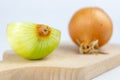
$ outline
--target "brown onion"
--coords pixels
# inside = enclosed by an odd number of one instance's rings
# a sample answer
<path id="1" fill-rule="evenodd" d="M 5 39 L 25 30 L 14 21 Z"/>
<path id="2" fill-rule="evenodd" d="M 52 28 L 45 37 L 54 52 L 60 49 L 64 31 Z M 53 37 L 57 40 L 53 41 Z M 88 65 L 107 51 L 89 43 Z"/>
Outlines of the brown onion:
<path id="1" fill-rule="evenodd" d="M 110 39 L 112 35 L 113 27 L 112 22 L 110 18 L 102 9 L 95 7 L 91 7 L 87 8 L 83 8 L 78 11 L 75 13 L 70 21 L 69 26 L 69 32 L 72 39 L 80 48 L 80 53 L 89 54 L 96 53 L 100 53 L 100 51 L 96 50 L 100 47 L 106 44 Z"/>

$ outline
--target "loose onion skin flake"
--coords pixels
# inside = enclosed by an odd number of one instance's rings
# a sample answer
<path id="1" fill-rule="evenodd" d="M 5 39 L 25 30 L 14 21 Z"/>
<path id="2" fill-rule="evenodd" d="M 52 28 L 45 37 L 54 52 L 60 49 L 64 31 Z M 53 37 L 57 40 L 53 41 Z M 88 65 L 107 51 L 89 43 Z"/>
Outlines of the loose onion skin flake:
<path id="1" fill-rule="evenodd" d="M 80 48 L 79 47 L 80 53 L 87 54 L 92 54 L 95 53 L 93 54 L 105 53 L 100 51 L 97 49 L 99 48 L 106 44 L 110 39 L 112 35 L 113 29 L 113 27 L 112 22 L 110 18 L 102 9 L 95 7 L 90 7 L 86 8 L 83 8 L 76 12 L 71 19 L 69 25 L 69 32 L 72 39 Z"/>

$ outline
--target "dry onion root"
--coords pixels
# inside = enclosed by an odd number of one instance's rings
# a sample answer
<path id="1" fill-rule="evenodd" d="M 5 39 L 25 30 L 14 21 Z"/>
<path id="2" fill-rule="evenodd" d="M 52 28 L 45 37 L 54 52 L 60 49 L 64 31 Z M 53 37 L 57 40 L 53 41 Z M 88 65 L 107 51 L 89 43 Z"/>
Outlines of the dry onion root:
<path id="1" fill-rule="evenodd" d="M 106 53 L 98 50 L 99 46 L 98 44 L 98 40 L 96 40 L 90 43 L 91 44 L 80 43 L 79 40 L 76 40 L 80 47 L 79 48 L 79 52 L 82 54 L 106 54 Z"/>
<path id="2" fill-rule="evenodd" d="M 75 42 L 79 47 L 79 49 L 80 53 L 85 54 L 105 54 L 105 52 L 100 51 L 99 48 L 106 44 L 110 39 L 112 35 L 113 27 L 112 22 L 110 18 L 102 9 L 94 7 L 87 7 L 89 8 L 85 8 L 81 9 L 74 14 L 70 21 L 69 26 L 69 32 L 71 37 L 74 43 Z"/>

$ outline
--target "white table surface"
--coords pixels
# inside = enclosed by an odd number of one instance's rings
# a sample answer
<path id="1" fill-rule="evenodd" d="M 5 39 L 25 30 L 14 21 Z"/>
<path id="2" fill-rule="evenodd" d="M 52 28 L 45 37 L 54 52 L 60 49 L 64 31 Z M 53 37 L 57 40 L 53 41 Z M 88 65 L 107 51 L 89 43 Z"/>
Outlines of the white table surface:
<path id="1" fill-rule="evenodd" d="M 105 1 L 99 0 L 62 0 L 0 0 L 0 60 L 2 60 L 2 56 L 4 51 L 8 49 L 11 49 L 7 41 L 6 34 L 6 32 L 7 24 L 11 22 L 26 22 L 41 23 L 49 25 L 58 29 L 61 30 L 62 33 L 61 42 L 65 41 L 69 41 L 71 40 L 68 33 L 68 24 L 71 17 L 74 13 L 74 12 L 83 7 L 94 6 L 96 6 L 102 8 L 108 13 L 111 18 L 113 22 L 114 29 L 113 31 L 113 35 L 109 43 L 116 44 L 120 44 L 120 11 L 119 7 L 120 5 L 120 1 L 116 0 L 103 0 Z M 114 69 L 110 71 L 109 71 L 102 75 L 92 80 L 120 80 L 120 67 L 118 67 Z"/>

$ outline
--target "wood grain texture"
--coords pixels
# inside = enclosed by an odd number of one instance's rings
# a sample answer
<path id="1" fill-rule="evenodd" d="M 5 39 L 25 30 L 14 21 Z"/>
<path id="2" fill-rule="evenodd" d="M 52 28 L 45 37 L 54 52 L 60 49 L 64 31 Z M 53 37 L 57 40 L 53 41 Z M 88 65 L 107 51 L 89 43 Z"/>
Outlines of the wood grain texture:
<path id="1" fill-rule="evenodd" d="M 35 60 L 33 61 L 27 60 L 18 56 L 14 51 L 6 51 L 3 56 L 3 60 L 4 61 L 0 62 L 0 80 L 90 80 L 95 77 L 107 71 L 120 65 L 120 46 L 118 45 L 108 45 L 104 46 L 101 50 L 106 52 L 109 53 L 105 55 L 99 54 L 101 55 L 85 55 L 79 54 L 78 48 L 73 44 L 71 43 L 67 43 L 65 44 L 63 43 L 50 55 L 44 59 L 42 60 Z"/>

